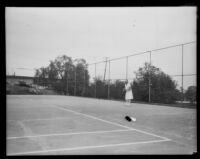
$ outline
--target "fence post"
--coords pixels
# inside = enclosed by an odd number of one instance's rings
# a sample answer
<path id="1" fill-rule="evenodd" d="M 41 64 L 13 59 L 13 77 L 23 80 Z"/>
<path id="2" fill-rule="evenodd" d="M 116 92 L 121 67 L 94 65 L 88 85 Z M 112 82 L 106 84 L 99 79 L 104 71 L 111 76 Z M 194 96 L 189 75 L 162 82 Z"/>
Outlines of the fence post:
<path id="1" fill-rule="evenodd" d="M 109 70 L 108 74 L 109 72 L 108 77 L 108 100 L 110 97 L 110 59 L 109 61 Z"/>
<path id="2" fill-rule="evenodd" d="M 76 67 L 75 69 L 75 79 L 74 84 L 75 82 L 74 92 L 74 96 L 76 96 Z"/>
<path id="3" fill-rule="evenodd" d="M 183 86 L 183 50 L 184 52 L 183 48 L 184 50 L 184 45 L 182 43 L 181 47 L 182 45 L 182 75 L 181 73 L 182 81 L 182 87 L 181 91 L 182 93 L 182 97 L 181 102 L 183 106 L 184 97 Z"/>
<path id="4" fill-rule="evenodd" d="M 95 64 L 95 99 L 96 97 L 96 62 Z"/>
<path id="5" fill-rule="evenodd" d="M 86 79 L 85 76 L 85 66 L 84 66 L 83 70 L 84 68 L 83 72 L 84 70 L 84 79 L 83 83 L 84 81 L 83 85 L 84 83 L 83 88 L 83 92 L 82 96 L 85 96 L 85 82 L 86 84 L 85 79 Z"/>
<path id="6" fill-rule="evenodd" d="M 106 72 L 107 66 L 107 61 L 108 57 L 104 57 L 106 58 L 105 64 L 104 77 L 104 83 L 105 81 Z"/>
<path id="7" fill-rule="evenodd" d="M 128 56 L 126 56 L 126 81 L 128 78 Z"/>
<path id="8" fill-rule="evenodd" d="M 151 51 L 149 51 L 150 55 L 149 53 L 150 57 L 150 64 L 149 77 L 149 104 L 151 101 Z"/>
<path id="9" fill-rule="evenodd" d="M 68 94 L 68 70 L 67 72 L 67 96 Z"/>

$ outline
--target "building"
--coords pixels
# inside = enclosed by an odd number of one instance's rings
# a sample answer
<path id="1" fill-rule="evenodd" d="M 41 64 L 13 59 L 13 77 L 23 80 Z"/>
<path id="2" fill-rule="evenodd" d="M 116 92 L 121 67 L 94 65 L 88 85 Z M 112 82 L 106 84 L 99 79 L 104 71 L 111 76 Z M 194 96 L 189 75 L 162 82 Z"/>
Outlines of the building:
<path id="1" fill-rule="evenodd" d="M 6 82 L 7 82 L 12 85 L 20 83 L 18 82 L 21 81 L 26 82 L 26 84 L 33 84 L 34 80 L 34 77 L 23 76 L 19 76 L 7 75 L 6 78 Z"/>

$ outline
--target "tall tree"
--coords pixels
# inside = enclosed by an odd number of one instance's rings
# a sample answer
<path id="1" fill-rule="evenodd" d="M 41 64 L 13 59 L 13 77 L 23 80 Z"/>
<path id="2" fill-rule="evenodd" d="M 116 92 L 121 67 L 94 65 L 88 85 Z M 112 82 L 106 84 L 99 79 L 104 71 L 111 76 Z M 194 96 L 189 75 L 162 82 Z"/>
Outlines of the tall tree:
<path id="1" fill-rule="evenodd" d="M 179 90 L 176 88 L 177 86 L 176 82 L 168 75 L 163 72 L 158 68 L 155 67 L 155 66 L 148 64 L 150 63 L 146 63 L 145 62 L 144 67 L 140 68 L 139 69 L 136 73 L 136 78 L 133 83 L 133 90 L 134 96 L 136 100 L 146 101 L 147 102 L 149 98 L 149 84 L 151 88 L 151 100 L 152 102 L 171 103 L 175 103 L 177 99 L 179 94 Z M 150 80 L 150 84 L 149 82 Z"/>
<path id="2" fill-rule="evenodd" d="M 37 68 L 35 74 L 35 78 L 34 82 L 41 85 L 46 85 L 48 77 L 49 77 L 49 68 L 47 67 L 42 67 L 38 69 Z"/>
<path id="3" fill-rule="evenodd" d="M 88 73 L 86 61 L 83 59 L 78 59 L 72 60 L 72 58 L 65 55 L 61 55 L 63 56 L 59 56 L 54 60 L 50 61 L 50 63 L 47 68 L 43 67 L 40 67 L 42 68 L 36 70 L 35 76 L 38 81 L 39 78 L 41 83 L 41 81 L 45 82 L 49 84 L 57 90 L 58 92 L 66 94 L 74 94 L 75 88 L 77 86 L 76 91 L 78 94 L 76 95 L 84 95 L 86 88 L 89 84 L 89 75 Z M 76 77 L 76 81 L 75 83 L 75 79 Z"/>
<path id="4" fill-rule="evenodd" d="M 89 77 L 87 69 L 87 64 L 85 60 L 86 59 L 78 58 L 80 59 L 76 59 L 74 60 L 75 66 L 76 76 L 77 86 L 77 90 L 76 88 L 77 92 L 76 91 L 77 95 L 79 95 L 83 96 L 86 92 L 86 88 L 89 84 Z"/>
<path id="5" fill-rule="evenodd" d="M 195 101 L 196 103 L 196 86 L 189 86 L 185 93 L 186 99 L 190 101 L 190 103 L 194 104 Z"/>

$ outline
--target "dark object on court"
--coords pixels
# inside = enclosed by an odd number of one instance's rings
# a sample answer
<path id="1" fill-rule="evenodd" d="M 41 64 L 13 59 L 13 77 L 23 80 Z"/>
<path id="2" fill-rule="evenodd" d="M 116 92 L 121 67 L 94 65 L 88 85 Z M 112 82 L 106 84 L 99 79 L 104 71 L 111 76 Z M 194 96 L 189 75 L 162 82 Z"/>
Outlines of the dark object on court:
<path id="1" fill-rule="evenodd" d="M 125 116 L 125 119 L 130 122 L 131 120 L 132 119 L 128 116 Z"/>

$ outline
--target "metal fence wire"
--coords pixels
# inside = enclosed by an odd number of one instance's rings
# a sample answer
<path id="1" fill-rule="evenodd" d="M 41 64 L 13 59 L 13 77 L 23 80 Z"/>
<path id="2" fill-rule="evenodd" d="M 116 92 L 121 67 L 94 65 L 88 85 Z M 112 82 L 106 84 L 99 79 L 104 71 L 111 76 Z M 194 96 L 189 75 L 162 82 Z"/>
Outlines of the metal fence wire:
<path id="1" fill-rule="evenodd" d="M 94 97 L 97 97 L 98 91 L 98 85 L 95 79 L 100 79 L 106 81 L 106 89 L 105 93 L 107 94 L 107 98 L 110 98 L 111 89 L 109 84 L 117 80 L 125 81 L 126 80 L 133 80 L 135 77 L 134 71 L 135 72 L 147 62 L 154 66 L 159 68 L 165 73 L 171 76 L 177 83 L 182 95 L 184 94 L 184 90 L 186 90 L 188 85 L 196 85 L 196 41 L 192 41 L 192 42 L 176 45 L 161 48 L 142 52 L 135 53 L 130 55 L 113 59 L 109 59 L 101 61 L 94 63 L 88 64 L 88 69 L 90 76 L 90 83 L 94 83 Z M 151 78 L 149 75 L 148 93 L 149 91 L 149 102 L 151 102 Z M 184 96 L 182 96 L 182 101 L 184 100 Z"/>
<path id="2" fill-rule="evenodd" d="M 106 98 L 110 99 L 112 95 L 113 89 L 113 84 L 117 81 L 133 80 L 136 76 L 135 72 L 140 68 L 143 67 L 145 62 L 146 62 L 160 69 L 165 73 L 170 76 L 173 80 L 177 82 L 177 85 L 182 94 L 181 102 L 185 101 L 184 100 L 184 90 L 186 90 L 188 86 L 196 85 L 196 76 L 197 78 L 196 69 L 196 41 L 192 41 L 192 42 L 176 45 L 161 48 L 142 52 L 134 53 L 133 54 L 117 58 L 111 59 L 106 58 L 106 60 L 93 63 L 86 65 L 81 76 L 83 76 L 78 78 L 75 70 L 73 79 L 66 79 L 65 83 L 66 93 L 71 95 L 78 96 L 85 96 L 99 98 Z M 148 89 L 148 101 L 151 102 L 151 76 L 149 76 Z M 118 87 L 124 87 L 122 84 Z M 121 96 L 119 92 L 117 96 Z M 89 78 L 87 74 L 87 73 L 89 73 Z"/>

